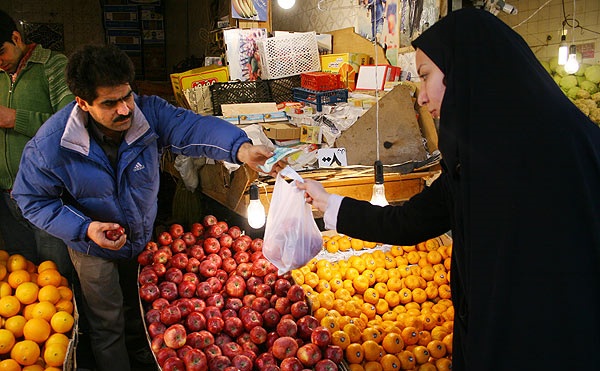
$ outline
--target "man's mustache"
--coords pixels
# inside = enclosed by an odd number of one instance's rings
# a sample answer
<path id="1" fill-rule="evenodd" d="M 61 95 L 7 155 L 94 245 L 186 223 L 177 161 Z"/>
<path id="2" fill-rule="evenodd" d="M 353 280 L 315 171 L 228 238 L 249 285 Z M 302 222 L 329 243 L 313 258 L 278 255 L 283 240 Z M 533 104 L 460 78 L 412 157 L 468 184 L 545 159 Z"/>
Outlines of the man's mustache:
<path id="1" fill-rule="evenodd" d="M 116 117 L 113 121 L 115 123 L 127 120 L 128 119 L 132 116 L 132 113 L 131 113 L 127 115 L 120 115 Z"/>

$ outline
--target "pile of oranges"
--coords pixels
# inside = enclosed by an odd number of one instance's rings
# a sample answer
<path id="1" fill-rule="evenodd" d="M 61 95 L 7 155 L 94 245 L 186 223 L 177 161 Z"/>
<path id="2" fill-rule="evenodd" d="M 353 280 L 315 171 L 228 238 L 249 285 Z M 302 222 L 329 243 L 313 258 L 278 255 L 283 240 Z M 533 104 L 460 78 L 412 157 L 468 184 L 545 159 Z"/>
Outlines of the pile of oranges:
<path id="1" fill-rule="evenodd" d="M 304 288 L 315 317 L 332 333 L 332 343 L 343 348 L 350 371 L 447 370 L 451 370 L 452 339 L 454 312 L 450 289 L 450 260 L 452 249 L 451 241 L 445 236 L 427 241 L 413 246 L 392 246 L 388 248 L 367 249 L 363 241 L 356 241 L 346 236 L 337 235 L 324 237 L 324 249 L 333 253 L 336 245 L 340 252 L 347 248 L 364 251 L 359 255 L 354 255 L 344 260 L 333 261 L 315 258 L 306 265 L 291 272 L 294 280 Z"/>
<path id="2" fill-rule="evenodd" d="M 61 275 L 54 262 L 47 260 L 37 266 L 19 254 L 9 255 L 5 250 L 0 250 L 0 371 L 52 371 L 61 370 L 68 351 L 70 337 L 74 324 L 74 316 L 73 293 L 66 278 Z"/>

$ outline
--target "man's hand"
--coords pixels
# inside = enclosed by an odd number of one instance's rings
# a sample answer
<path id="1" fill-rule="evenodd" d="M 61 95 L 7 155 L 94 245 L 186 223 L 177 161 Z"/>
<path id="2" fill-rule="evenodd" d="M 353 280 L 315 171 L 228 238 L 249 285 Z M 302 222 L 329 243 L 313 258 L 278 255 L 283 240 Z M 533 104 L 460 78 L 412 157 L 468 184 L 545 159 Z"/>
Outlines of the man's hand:
<path id="1" fill-rule="evenodd" d="M 16 116 L 16 110 L 2 106 L 0 106 L 0 128 L 14 128 L 15 124 Z"/>
<path id="2" fill-rule="evenodd" d="M 266 160 L 275 154 L 264 145 L 252 145 L 249 141 L 240 146 L 237 155 L 238 160 L 248 165 L 254 170 L 258 172 L 262 172 L 258 166 L 264 164 Z M 277 173 L 287 165 L 284 161 L 279 161 L 278 163 L 274 164 L 270 173 L 268 173 L 272 176 L 276 176 Z"/>
<path id="3" fill-rule="evenodd" d="M 118 250 L 122 248 L 125 244 L 127 238 L 126 234 L 122 234 L 118 239 L 114 240 L 107 238 L 105 232 L 109 231 L 118 230 L 120 227 L 120 225 L 116 223 L 105 223 L 94 221 L 90 223 L 88 228 L 87 233 L 88 238 L 95 242 L 99 246 L 111 250 Z"/>

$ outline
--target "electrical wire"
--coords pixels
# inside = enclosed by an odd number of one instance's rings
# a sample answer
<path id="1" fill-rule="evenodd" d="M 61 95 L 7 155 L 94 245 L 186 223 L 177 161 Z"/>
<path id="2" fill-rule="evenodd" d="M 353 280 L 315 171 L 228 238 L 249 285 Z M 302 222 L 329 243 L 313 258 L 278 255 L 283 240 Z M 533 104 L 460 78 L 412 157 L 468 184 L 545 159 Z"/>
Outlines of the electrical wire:
<path id="1" fill-rule="evenodd" d="M 519 27 L 527 22 L 532 18 L 541 10 L 553 0 L 548 0 L 547 2 L 542 5 L 528 17 L 522 21 L 518 24 L 512 27 L 512 29 L 515 29 Z"/>
<path id="2" fill-rule="evenodd" d="M 560 2 L 562 3 L 563 19 L 563 28 L 565 24 L 569 27 L 572 27 L 573 33 L 575 28 L 578 28 L 582 30 L 582 34 L 584 30 L 585 31 L 590 32 L 596 34 L 600 34 L 600 32 L 595 31 L 585 27 L 581 26 L 578 20 L 576 19 L 575 19 L 574 15 L 569 19 L 567 16 L 565 8 L 565 1 L 563 0 Z M 569 21 L 570 19 L 572 23 L 570 25 Z"/>

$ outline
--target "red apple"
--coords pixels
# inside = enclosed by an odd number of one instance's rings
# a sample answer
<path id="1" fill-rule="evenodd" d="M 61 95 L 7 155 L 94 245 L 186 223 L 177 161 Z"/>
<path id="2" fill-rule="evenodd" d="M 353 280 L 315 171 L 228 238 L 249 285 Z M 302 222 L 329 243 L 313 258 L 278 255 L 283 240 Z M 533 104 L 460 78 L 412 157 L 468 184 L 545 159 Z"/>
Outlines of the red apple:
<path id="1" fill-rule="evenodd" d="M 152 339 L 153 338 L 155 337 L 159 334 L 163 334 L 167 327 L 163 323 L 159 322 L 152 322 L 147 326 L 148 328 L 148 333 Z"/>
<path id="2" fill-rule="evenodd" d="M 253 266 L 252 271 L 254 275 L 259 277 L 263 277 L 268 273 L 269 261 L 263 258 L 262 258 L 253 262 Z"/>
<path id="3" fill-rule="evenodd" d="M 310 313 L 310 309 L 306 301 L 297 301 L 292 304 L 290 308 L 291 313 L 294 318 L 298 319 Z"/>
<path id="4" fill-rule="evenodd" d="M 186 340 L 186 344 L 189 344 L 192 348 L 196 349 L 200 349 L 202 345 L 202 337 L 200 333 L 198 332 L 190 332 L 188 331 L 187 339 Z"/>
<path id="5" fill-rule="evenodd" d="M 224 329 L 224 325 L 225 325 L 224 321 L 221 317 L 213 316 L 214 317 L 207 318 L 207 330 L 213 334 L 219 334 Z"/>
<path id="6" fill-rule="evenodd" d="M 165 264 L 169 261 L 172 255 L 171 249 L 167 248 L 159 248 L 158 250 L 154 252 L 153 257 L 153 262 L 154 264 L 158 263 Z"/>
<path id="7" fill-rule="evenodd" d="M 177 285 L 175 282 L 169 281 L 164 281 L 160 283 L 159 284 L 159 289 L 161 297 L 167 299 L 168 301 L 172 301 L 176 299 L 178 296 L 178 292 Z"/>
<path id="8" fill-rule="evenodd" d="M 344 353 L 343 349 L 339 346 L 335 345 L 329 345 L 325 350 L 323 355 L 324 355 L 323 359 L 328 359 L 332 360 L 335 364 L 340 364 L 342 361 L 344 357 Z"/>
<path id="9" fill-rule="evenodd" d="M 214 357 L 222 355 L 222 352 L 219 346 L 213 343 L 209 345 L 204 349 L 203 350 L 209 361 Z"/>
<path id="10" fill-rule="evenodd" d="M 271 348 L 272 353 L 275 358 L 281 360 L 295 355 L 299 349 L 298 345 L 295 339 L 291 337 L 283 336 L 285 337 L 279 337 L 275 339 Z"/>
<path id="11" fill-rule="evenodd" d="M 216 265 L 218 269 L 221 268 L 222 264 L 222 258 L 216 253 L 210 253 L 212 254 L 208 254 L 205 258 L 205 260 L 208 260 L 212 262 Z"/>
<path id="12" fill-rule="evenodd" d="M 287 296 L 288 292 L 292 285 L 290 281 L 286 279 L 280 278 L 278 278 L 274 283 L 273 287 L 274 289 L 274 293 L 278 295 L 278 296 L 285 297 Z"/>
<path id="13" fill-rule="evenodd" d="M 217 223 L 223 232 L 224 233 L 228 232 L 229 228 L 229 227 L 228 223 L 222 220 L 220 221 L 217 222 Z"/>
<path id="14" fill-rule="evenodd" d="M 139 290 L 139 294 L 141 299 L 148 303 L 152 302 L 160 297 L 160 292 L 158 286 L 154 283 L 146 283 L 141 286 Z"/>
<path id="15" fill-rule="evenodd" d="M 268 333 L 266 329 L 264 327 L 260 326 L 256 326 L 251 329 L 249 333 L 251 342 L 258 345 L 265 343 L 267 339 L 267 335 Z"/>
<path id="16" fill-rule="evenodd" d="M 311 315 L 306 315 L 302 317 L 297 321 L 298 330 L 298 334 L 300 338 L 306 341 L 310 340 L 312 332 L 320 325 L 318 319 Z"/>
<path id="17" fill-rule="evenodd" d="M 290 300 L 286 297 L 279 297 L 276 301 L 274 306 L 276 310 L 281 314 L 279 315 L 284 315 L 290 313 L 291 311 L 291 304 Z"/>
<path id="18" fill-rule="evenodd" d="M 170 305 L 170 302 L 166 299 L 162 297 L 160 297 L 152 302 L 152 308 L 154 309 L 161 310 L 165 308 L 166 306 Z"/>
<path id="19" fill-rule="evenodd" d="M 187 354 L 188 353 L 193 349 L 190 345 L 187 344 L 187 342 L 186 340 L 186 344 L 180 348 L 176 350 L 177 356 L 177 357 L 183 360 Z"/>
<path id="20" fill-rule="evenodd" d="M 233 338 L 236 338 L 240 336 L 244 331 L 244 327 L 242 321 L 239 317 L 235 316 L 226 319 L 226 324 L 224 329 L 223 330 L 225 333 Z"/>
<path id="21" fill-rule="evenodd" d="M 204 350 L 209 347 L 209 346 L 214 345 L 214 337 L 212 333 L 211 333 L 207 330 L 200 330 L 199 332 L 198 330 L 198 335 L 200 338 L 200 342 L 198 342 L 202 345 L 198 348 Z"/>
<path id="22" fill-rule="evenodd" d="M 237 226 L 232 226 L 228 229 L 227 233 L 231 235 L 234 240 L 241 236 L 242 232 L 240 228 Z"/>
<path id="23" fill-rule="evenodd" d="M 251 263 L 243 262 L 238 264 L 236 269 L 236 273 L 246 280 L 250 277 L 252 276 L 252 270 L 251 272 L 252 264 Z"/>
<path id="24" fill-rule="evenodd" d="M 196 286 L 200 281 L 198 277 L 195 273 L 191 272 L 185 272 L 183 275 L 182 281 L 188 281 L 194 283 Z"/>
<path id="25" fill-rule="evenodd" d="M 206 282 L 211 286 L 211 289 L 213 293 L 220 293 L 222 289 L 223 285 L 220 279 L 215 276 L 207 278 Z M 217 272 L 218 274 L 218 269 Z"/>
<path id="26" fill-rule="evenodd" d="M 164 342 L 164 333 L 162 334 L 158 334 L 156 337 L 152 338 L 150 346 L 154 354 L 157 354 L 161 349 L 166 348 L 167 348 L 166 344 Z"/>
<path id="27" fill-rule="evenodd" d="M 177 357 L 176 351 L 173 349 L 166 347 L 165 348 L 159 349 L 159 351 L 155 353 L 156 359 L 158 364 L 162 367 L 167 359 Z"/>
<path id="28" fill-rule="evenodd" d="M 200 281 L 202 282 L 199 282 L 196 288 L 196 294 L 198 298 L 205 299 L 207 298 L 213 293 L 212 288 L 209 283 L 205 281 Z"/>
<path id="29" fill-rule="evenodd" d="M 204 240 L 203 245 L 204 251 L 206 254 L 210 254 L 214 253 L 215 255 L 219 251 L 221 247 L 217 238 L 213 237 L 209 237 Z"/>
<path id="30" fill-rule="evenodd" d="M 278 311 L 274 308 L 271 307 L 262 312 L 264 326 L 270 329 L 274 329 L 276 327 L 277 323 L 279 323 L 281 316 Z"/>
<path id="31" fill-rule="evenodd" d="M 186 317 L 195 310 L 195 307 L 193 303 L 190 298 L 180 298 L 173 302 L 180 310 L 182 319 Z"/>
<path id="32" fill-rule="evenodd" d="M 196 238 L 193 234 L 192 232 L 185 232 L 181 237 L 182 241 L 183 240 L 187 247 L 189 247 L 193 246 L 196 242 Z"/>
<path id="33" fill-rule="evenodd" d="M 230 234 L 226 233 L 224 233 L 219 237 L 219 241 L 221 248 L 225 248 L 230 249 L 232 245 L 233 241 L 233 239 Z"/>
<path id="34" fill-rule="evenodd" d="M 183 360 L 178 357 L 171 357 L 166 360 L 162 366 L 163 371 L 185 371 L 185 365 L 183 361 Z"/>
<path id="35" fill-rule="evenodd" d="M 110 240 L 112 241 L 116 241 L 117 240 L 124 234 L 125 234 L 125 230 L 123 227 L 119 226 L 118 228 L 110 230 L 105 231 L 105 237 Z"/>
<path id="36" fill-rule="evenodd" d="M 267 365 L 277 365 L 277 360 L 270 351 L 268 351 L 258 355 L 254 363 L 258 370 L 264 370 Z"/>
<path id="37" fill-rule="evenodd" d="M 189 298 L 193 297 L 195 293 L 197 288 L 195 283 L 191 281 L 183 281 L 179 283 L 178 287 L 178 291 L 179 297 L 185 298 Z"/>
<path id="38" fill-rule="evenodd" d="M 188 262 L 185 268 L 186 272 L 193 273 L 195 274 L 200 272 L 199 271 L 200 262 L 197 258 L 193 257 L 189 257 L 191 258 L 188 258 Z"/>
<path id="39" fill-rule="evenodd" d="M 187 247 L 187 246 L 184 241 L 180 238 L 174 238 L 172 243 L 171 244 L 171 251 L 175 254 L 181 253 L 186 251 Z"/>
<path id="40" fill-rule="evenodd" d="M 229 276 L 229 274 L 225 271 L 222 269 L 217 269 L 215 276 L 221 283 L 221 285 L 224 285 Z"/>
<path id="41" fill-rule="evenodd" d="M 252 294 L 247 294 L 242 297 L 243 306 L 249 308 L 250 308 L 252 304 L 252 302 L 256 299 L 256 295 Z M 243 314 L 240 310 L 240 316 Z"/>
<path id="42" fill-rule="evenodd" d="M 242 349 L 240 345 L 235 342 L 232 341 L 224 344 L 223 345 L 221 349 L 222 349 L 223 356 L 224 355 L 231 359 L 236 355 L 240 353 Z"/>
<path id="43" fill-rule="evenodd" d="M 221 316 L 224 320 L 227 324 L 227 322 L 229 318 L 238 317 L 237 313 L 236 311 L 232 309 L 224 308 L 221 313 Z"/>
<path id="44" fill-rule="evenodd" d="M 255 294 L 257 297 L 261 297 L 270 298 L 272 295 L 272 291 L 271 286 L 265 283 L 261 283 L 256 286 L 255 290 Z"/>
<path id="45" fill-rule="evenodd" d="M 158 244 L 154 241 L 149 241 L 145 246 L 145 250 L 153 251 L 157 251 L 158 249 Z"/>
<path id="46" fill-rule="evenodd" d="M 164 277 L 167 281 L 174 282 L 172 283 L 179 284 L 183 279 L 183 273 L 179 268 L 171 267 L 167 269 L 167 270 Z"/>
<path id="47" fill-rule="evenodd" d="M 143 266 L 147 266 L 153 263 L 153 257 L 154 251 L 148 250 L 144 250 L 138 255 L 137 259 L 138 263 Z"/>
<path id="48" fill-rule="evenodd" d="M 220 310 L 224 308 L 225 304 L 225 300 L 223 296 L 223 295 L 218 292 L 214 292 L 205 300 L 208 307 L 209 306 L 213 306 L 219 309 Z"/>
<path id="49" fill-rule="evenodd" d="M 245 238 L 241 238 L 244 236 L 240 236 L 240 237 L 234 239 L 231 246 L 232 250 L 236 253 L 241 252 L 246 252 L 249 248 L 250 246 Z"/>
<path id="50" fill-rule="evenodd" d="M 175 304 L 171 304 L 166 307 L 162 310 L 161 309 L 160 314 L 161 322 L 167 326 L 172 325 L 180 321 L 182 317 L 181 316 L 181 312 L 180 308 L 176 305 Z"/>
<path id="51" fill-rule="evenodd" d="M 242 263 L 249 263 L 250 261 L 250 254 L 245 251 L 239 251 L 234 253 L 233 257 L 237 263 L 238 265 Z"/>
<path id="52" fill-rule="evenodd" d="M 203 311 L 206 306 L 205 301 L 197 297 L 194 297 L 190 299 L 194 307 L 194 311 L 204 312 Z"/>
<path id="53" fill-rule="evenodd" d="M 226 271 L 228 273 L 230 273 L 236 270 L 237 266 L 237 263 L 234 258 L 230 257 L 224 257 L 222 263 L 222 269 Z"/>
<path id="54" fill-rule="evenodd" d="M 338 371 L 338 367 L 336 363 L 330 359 L 322 359 L 316 363 L 314 367 L 315 371 Z"/>
<path id="55" fill-rule="evenodd" d="M 173 324 L 166 329 L 164 333 L 164 341 L 167 346 L 174 349 L 178 349 L 184 346 L 186 342 L 186 336 L 187 334 L 184 326 L 180 324 Z"/>
<path id="56" fill-rule="evenodd" d="M 209 370 L 212 371 L 225 371 L 225 369 L 231 365 L 231 361 L 227 356 L 223 355 L 217 355 L 219 356 L 212 357 L 209 361 Z"/>
<path id="57" fill-rule="evenodd" d="M 257 296 L 255 300 L 251 303 L 251 308 L 256 311 L 262 314 L 266 309 L 270 308 L 270 304 L 269 300 L 265 297 L 263 297 Z"/>
<path id="58" fill-rule="evenodd" d="M 157 274 L 159 278 L 164 276 L 164 273 L 165 275 L 167 269 L 165 265 L 162 263 L 153 262 L 150 266 L 156 273 Z"/>
<path id="59" fill-rule="evenodd" d="M 251 309 L 241 317 L 244 327 L 247 331 L 249 331 L 254 327 L 263 325 L 263 319 L 260 313 L 257 312 Z"/>
<path id="60" fill-rule="evenodd" d="M 188 255 L 191 257 L 195 258 L 199 261 L 201 261 L 205 258 L 206 254 L 205 254 L 203 246 L 198 244 L 193 244 L 188 250 Z"/>
<path id="61" fill-rule="evenodd" d="M 205 228 L 210 226 L 213 225 L 217 224 L 218 220 L 217 219 L 214 215 L 209 215 L 211 214 L 204 216 L 203 221 L 202 219 L 202 224 Z"/>
<path id="62" fill-rule="evenodd" d="M 182 252 L 178 252 L 173 255 L 171 259 L 171 267 L 173 267 L 181 270 L 185 270 L 187 266 L 188 262 L 188 258 L 187 253 Z"/>
<path id="63" fill-rule="evenodd" d="M 225 247 L 221 245 L 221 247 L 218 253 L 216 254 L 218 255 L 223 259 L 227 258 L 231 258 L 233 254 L 229 247 Z"/>
<path id="64" fill-rule="evenodd" d="M 254 262 L 260 259 L 265 259 L 264 255 L 263 255 L 262 251 L 256 251 L 250 253 L 250 261 L 253 262 Z M 270 267 L 270 263 L 268 263 L 267 267 L 267 271 Z M 250 249 L 249 251 L 251 251 Z"/>
<path id="65" fill-rule="evenodd" d="M 250 249 L 253 251 L 262 251 L 263 247 L 263 239 L 261 238 L 254 238 L 251 243 L 250 245 Z"/>
<path id="66" fill-rule="evenodd" d="M 213 277 L 216 273 L 218 268 L 215 263 L 209 260 L 203 260 L 200 262 L 199 269 L 199 274 L 200 274 L 206 278 L 211 277 Z"/>
<path id="67" fill-rule="evenodd" d="M 291 319 L 287 318 L 282 318 L 276 327 L 276 332 L 281 336 L 296 337 L 297 331 L 297 325 L 295 321 Z"/>
<path id="68" fill-rule="evenodd" d="M 327 328 L 323 326 L 318 326 L 312 331 L 311 338 L 311 342 L 319 346 L 324 348 L 331 344 L 331 338 L 332 340 L 331 334 Z"/>
<path id="69" fill-rule="evenodd" d="M 198 238 L 202 236 L 204 232 L 204 228 L 203 224 L 199 223 L 193 223 L 191 226 L 190 231 L 194 237 Z"/>
<path id="70" fill-rule="evenodd" d="M 184 229 L 182 225 L 174 223 L 174 224 L 171 225 L 169 229 L 169 232 L 174 239 L 176 238 L 180 238 L 183 234 L 184 233 Z"/>
<path id="71" fill-rule="evenodd" d="M 322 357 L 321 351 L 317 345 L 312 343 L 307 343 L 298 348 L 296 356 L 302 363 L 306 367 L 310 368 L 314 366 Z"/>
<path id="72" fill-rule="evenodd" d="M 197 311 L 192 311 L 194 312 L 189 313 L 185 320 L 185 325 L 189 332 L 197 332 L 206 329 L 206 319 L 203 314 Z"/>
<path id="73" fill-rule="evenodd" d="M 185 363 L 186 371 L 208 371 L 208 363 L 206 355 L 199 349 L 192 349 L 187 353 L 183 359 L 184 363 Z"/>
<path id="74" fill-rule="evenodd" d="M 277 274 L 273 273 L 267 273 L 263 278 L 263 282 L 268 285 L 274 288 L 275 288 L 275 284 L 279 277 Z M 285 295 L 277 295 L 280 296 L 287 296 Z"/>
<path id="75" fill-rule="evenodd" d="M 225 284 L 225 290 L 226 294 L 230 297 L 234 297 L 241 298 L 243 297 L 246 289 L 246 281 L 241 276 L 237 275 L 231 275 Z"/>
<path id="76" fill-rule="evenodd" d="M 212 306 L 206 306 L 203 311 L 204 316 L 208 319 L 212 317 L 221 317 L 221 312 L 219 308 Z"/>
<path id="77" fill-rule="evenodd" d="M 253 367 L 253 361 L 247 356 L 242 354 L 233 355 L 232 364 L 237 370 L 242 371 L 252 371 Z"/>
<path id="78" fill-rule="evenodd" d="M 301 363 L 299 359 L 294 356 L 288 358 L 286 358 L 281 361 L 280 366 L 280 370 L 283 371 L 301 371 L 304 369 L 304 365 Z"/>
<path id="79" fill-rule="evenodd" d="M 221 228 L 221 227 L 217 222 L 217 224 L 209 226 L 205 231 L 205 235 L 209 237 L 210 238 L 214 238 L 219 239 L 222 235 L 224 232 Z"/>
<path id="80" fill-rule="evenodd" d="M 158 242 L 161 246 L 167 246 L 171 244 L 173 240 L 173 239 L 170 233 L 166 231 L 159 233 L 157 240 Z"/>
<path id="81" fill-rule="evenodd" d="M 294 285 L 291 285 L 287 293 L 287 298 L 292 302 L 304 301 L 305 299 L 305 294 L 304 290 L 301 286 L 297 284 L 292 284 Z"/>
<path id="82" fill-rule="evenodd" d="M 228 297 L 225 302 L 225 308 L 235 310 L 237 313 L 239 310 L 243 305 L 242 299 L 233 297 Z"/>

